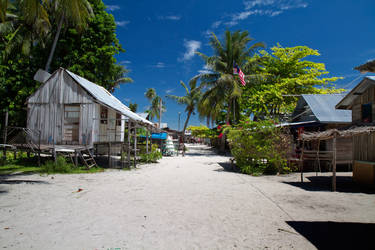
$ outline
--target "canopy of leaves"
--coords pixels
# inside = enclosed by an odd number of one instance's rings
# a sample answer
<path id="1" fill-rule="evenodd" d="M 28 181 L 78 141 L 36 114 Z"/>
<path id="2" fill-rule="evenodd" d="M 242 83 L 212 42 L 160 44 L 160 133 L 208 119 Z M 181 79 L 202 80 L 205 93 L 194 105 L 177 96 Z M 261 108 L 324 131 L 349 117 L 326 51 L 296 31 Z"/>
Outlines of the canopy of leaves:
<path id="1" fill-rule="evenodd" d="M 277 115 L 291 112 L 295 107 L 298 95 L 305 94 L 322 94 L 343 92 L 343 89 L 336 89 L 333 84 L 340 77 L 333 77 L 325 78 L 321 76 L 329 73 L 326 69 L 324 63 L 317 63 L 305 59 L 310 56 L 319 56 L 318 51 L 305 46 L 300 46 L 285 48 L 278 45 L 271 49 L 271 54 L 264 50 L 261 51 L 251 59 L 259 62 L 258 68 L 255 75 L 250 75 L 248 83 L 243 90 L 241 109 L 248 115 L 252 114 L 259 115 Z"/>
<path id="2" fill-rule="evenodd" d="M 90 0 L 91 5 L 94 13 L 94 17 L 90 19 L 86 30 L 79 34 L 77 30 L 72 28 L 68 29 L 64 28 L 59 41 L 51 68 L 53 70 L 63 67 L 88 79 L 112 91 L 121 83 L 131 81 L 131 79 L 123 76 L 127 71 L 124 67 L 116 63 L 115 55 L 124 52 L 115 34 L 116 25 L 113 16 L 106 12 L 104 3 L 100 0 Z M 41 84 L 33 80 L 33 76 L 39 68 L 43 68 L 47 59 L 50 45 L 52 44 L 53 36 L 52 32 L 56 29 L 57 23 L 57 19 L 50 13 L 49 19 L 52 27 L 51 32 L 46 38 L 46 47 L 40 42 L 31 42 L 30 54 L 12 53 L 5 58 L 5 49 L 14 34 L 14 30 L 4 30 L 0 35 L 0 107 L 0 122 L 2 122 L 4 115 L 3 111 L 8 108 L 10 113 L 10 123 L 14 125 L 25 126 L 26 118 L 26 109 L 25 104 L 26 98 L 34 92 Z M 14 13 L 22 13 L 16 1 Z M 18 18 L 22 21 L 22 16 Z"/>

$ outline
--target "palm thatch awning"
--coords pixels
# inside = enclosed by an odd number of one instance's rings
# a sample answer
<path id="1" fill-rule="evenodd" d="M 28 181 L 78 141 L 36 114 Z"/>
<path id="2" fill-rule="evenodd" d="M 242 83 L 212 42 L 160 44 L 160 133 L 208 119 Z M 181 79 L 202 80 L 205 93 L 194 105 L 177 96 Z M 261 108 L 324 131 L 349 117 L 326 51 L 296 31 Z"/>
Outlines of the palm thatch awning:
<path id="1" fill-rule="evenodd" d="M 370 72 L 375 73 L 375 59 L 370 61 L 369 61 L 362 65 L 356 67 L 353 69 L 360 71 L 361 73 L 365 73 Z"/>
<path id="2" fill-rule="evenodd" d="M 375 132 L 375 126 L 356 126 L 358 127 L 354 127 L 344 130 L 330 129 L 325 131 L 319 132 L 306 132 L 302 134 L 301 135 L 302 140 L 306 141 L 319 140 L 327 140 L 331 139 L 335 137 L 351 137 L 355 135 L 366 134 L 368 134 L 372 132 Z"/>

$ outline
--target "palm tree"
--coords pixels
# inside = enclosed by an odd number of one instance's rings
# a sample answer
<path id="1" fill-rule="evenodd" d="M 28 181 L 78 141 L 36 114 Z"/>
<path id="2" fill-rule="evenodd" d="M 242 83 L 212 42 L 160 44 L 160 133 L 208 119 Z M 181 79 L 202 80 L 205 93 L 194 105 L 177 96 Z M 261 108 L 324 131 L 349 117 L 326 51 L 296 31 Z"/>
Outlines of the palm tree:
<path id="1" fill-rule="evenodd" d="M 237 99 L 241 96 L 242 90 L 240 86 L 238 76 L 233 73 L 233 65 L 235 61 L 242 69 L 248 67 L 249 60 L 248 60 L 255 50 L 261 47 L 264 47 L 264 44 L 260 42 L 254 44 L 248 47 L 248 43 L 254 40 L 254 39 L 250 37 L 248 32 L 234 31 L 236 32 L 225 31 L 225 37 L 223 45 L 213 32 L 210 40 L 210 44 L 214 51 L 214 55 L 210 57 L 198 52 L 198 53 L 205 62 L 207 67 L 212 70 L 212 72 L 199 75 L 203 86 L 207 88 L 207 90 L 204 94 L 202 99 L 208 106 L 217 108 L 226 106 L 226 122 L 229 123 L 233 107 L 237 106 Z"/>
<path id="2" fill-rule="evenodd" d="M 129 105 L 129 109 L 133 112 L 137 112 L 138 104 L 136 103 L 131 103 L 130 101 Z"/>
<path id="3" fill-rule="evenodd" d="M 197 87 L 197 82 L 198 78 L 194 78 L 189 81 L 189 89 L 183 81 L 180 82 L 181 84 L 184 88 L 186 92 L 186 95 L 184 96 L 167 95 L 167 97 L 171 99 L 176 101 L 179 104 L 184 105 L 186 106 L 185 111 L 187 112 L 187 116 L 182 132 L 182 141 L 184 141 L 185 130 L 186 130 L 189 120 L 192 114 L 194 114 L 194 111 L 197 107 L 199 101 L 200 101 L 202 94 L 201 96 L 201 91 L 200 87 Z"/>
<path id="4" fill-rule="evenodd" d="M 158 120 L 159 118 L 159 127 L 160 129 L 161 121 L 161 115 L 166 109 L 160 96 L 158 96 L 155 89 L 153 88 L 148 88 L 146 91 L 145 96 L 150 102 L 151 103 L 150 107 L 147 111 L 151 121 L 155 116 Z"/>
<path id="5" fill-rule="evenodd" d="M 231 32 L 226 30 L 223 44 L 213 32 L 210 40 L 210 44 L 214 51 L 214 56 L 207 56 L 202 53 L 197 52 L 205 62 L 207 68 L 211 69 L 212 72 L 197 75 L 201 80 L 203 87 L 207 88 L 207 91 L 203 94 L 201 106 L 205 109 L 215 109 L 215 116 L 220 108 L 221 110 L 226 107 L 226 123 L 229 124 L 233 107 L 238 106 L 238 98 L 241 96 L 242 90 L 240 86 L 238 76 L 233 73 L 233 68 L 234 62 L 242 68 L 248 67 L 249 60 L 248 60 L 255 50 L 261 47 L 265 47 L 264 43 L 256 43 L 248 47 L 249 42 L 253 41 L 254 39 L 250 37 L 247 31 L 242 32 L 240 31 Z M 225 144 L 225 137 L 223 136 L 221 140 L 221 151 L 224 152 Z M 232 120 L 235 122 L 235 118 Z"/>
<path id="6" fill-rule="evenodd" d="M 64 23 L 70 23 L 78 29 L 78 31 L 82 31 L 87 25 L 89 18 L 93 16 L 93 11 L 90 4 L 87 0 L 50 0 L 52 1 L 47 1 L 49 9 L 56 14 L 56 20 L 59 20 L 58 23 L 57 29 L 51 49 L 45 68 L 46 72 L 49 70 L 56 47 L 61 31 L 62 27 Z"/>
<path id="7" fill-rule="evenodd" d="M 2 39 L 5 45 L 5 50 L 3 56 L 7 56 L 16 50 L 16 48 L 21 48 L 22 53 L 28 55 L 33 44 L 38 43 L 43 43 L 43 38 L 45 38 L 50 29 L 50 25 L 47 12 L 40 0 L 20 0 L 16 1 L 0 0 L 0 37 L 4 38 L 6 35 L 8 39 Z"/>

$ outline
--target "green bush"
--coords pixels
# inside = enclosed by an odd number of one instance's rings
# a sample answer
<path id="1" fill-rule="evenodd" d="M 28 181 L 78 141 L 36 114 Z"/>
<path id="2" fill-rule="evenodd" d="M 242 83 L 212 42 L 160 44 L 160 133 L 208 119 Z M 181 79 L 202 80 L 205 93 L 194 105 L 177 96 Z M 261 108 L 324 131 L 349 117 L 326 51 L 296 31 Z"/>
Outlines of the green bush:
<path id="1" fill-rule="evenodd" d="M 159 151 L 158 146 L 157 144 L 152 144 L 152 149 L 150 153 L 148 154 L 140 154 L 141 160 L 141 162 L 150 163 L 155 163 L 160 159 L 162 158 L 162 153 Z"/>
<path id="2" fill-rule="evenodd" d="M 273 121 L 262 121 L 258 122 L 248 121 L 242 121 L 234 127 L 229 127 L 224 130 L 228 133 L 228 138 L 232 154 L 236 161 L 237 165 L 240 169 L 242 173 L 254 175 L 266 174 L 285 173 L 290 172 L 290 168 L 287 165 L 287 157 L 288 147 L 291 143 L 289 135 L 284 133 L 281 128 L 275 127 Z"/>
<path id="3" fill-rule="evenodd" d="M 52 161 L 48 161 L 41 166 L 41 172 L 44 173 L 50 174 L 55 173 L 71 173 L 74 167 L 74 165 L 70 164 L 67 163 L 65 158 L 61 156 L 58 156 L 56 160 L 56 162 Z"/>

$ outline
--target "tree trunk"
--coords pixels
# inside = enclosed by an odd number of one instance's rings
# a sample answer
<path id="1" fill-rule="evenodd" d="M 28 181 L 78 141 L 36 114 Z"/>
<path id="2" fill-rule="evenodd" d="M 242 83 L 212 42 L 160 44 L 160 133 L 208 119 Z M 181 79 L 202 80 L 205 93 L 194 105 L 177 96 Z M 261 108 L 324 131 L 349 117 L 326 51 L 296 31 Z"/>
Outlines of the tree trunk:
<path id="1" fill-rule="evenodd" d="M 192 111 L 189 111 L 188 114 L 187 119 L 186 119 L 182 133 L 182 154 L 184 157 L 185 151 L 185 145 L 184 147 L 185 140 L 184 142 L 185 138 L 185 131 L 187 127 L 190 117 L 192 113 Z"/>
<path id="2" fill-rule="evenodd" d="M 57 31 L 55 35 L 55 36 L 50 53 L 44 70 L 48 72 L 51 64 L 56 47 L 61 31 L 62 26 L 64 19 L 64 14 L 62 14 L 61 18 L 60 18 Z"/>
<path id="3" fill-rule="evenodd" d="M 185 131 L 187 127 L 190 117 L 192 113 L 192 111 L 189 111 L 188 114 L 187 119 L 186 119 L 182 133 L 182 136 L 183 142 L 184 144 Z"/>
<path id="4" fill-rule="evenodd" d="M 221 138 L 220 147 L 220 151 L 221 153 L 225 153 L 225 147 L 226 137 L 223 133 L 223 136 Z M 230 120 L 231 105 L 231 101 L 228 102 L 228 107 L 226 117 L 226 124 L 229 124 Z"/>

